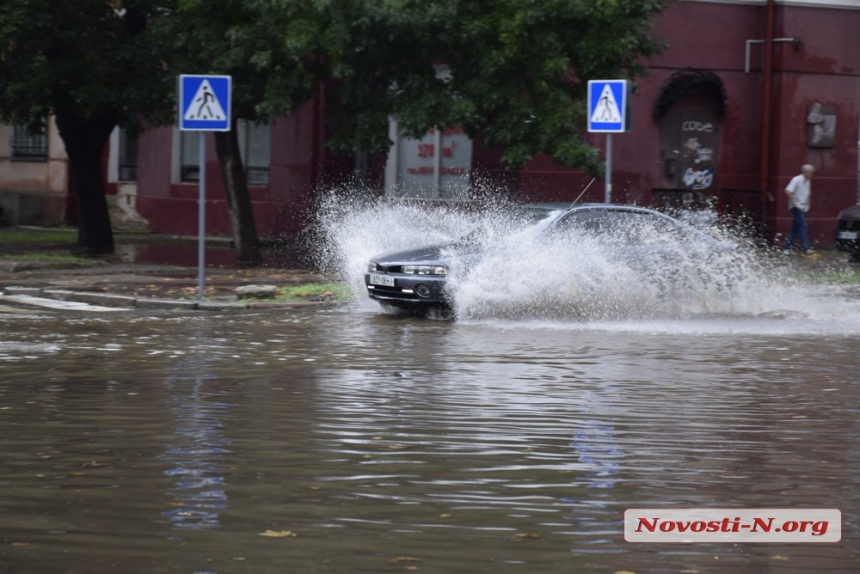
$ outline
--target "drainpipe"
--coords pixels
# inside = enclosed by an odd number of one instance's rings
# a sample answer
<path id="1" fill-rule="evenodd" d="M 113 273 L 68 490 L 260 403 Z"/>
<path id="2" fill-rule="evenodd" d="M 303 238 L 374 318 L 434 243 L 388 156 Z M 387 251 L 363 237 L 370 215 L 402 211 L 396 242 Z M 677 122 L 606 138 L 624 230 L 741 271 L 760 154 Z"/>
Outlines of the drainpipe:
<path id="1" fill-rule="evenodd" d="M 773 70 L 773 46 L 775 11 L 775 0 L 767 0 L 766 17 L 766 27 L 764 47 L 764 63 L 762 99 L 761 136 L 761 160 L 760 187 L 765 194 L 771 197 L 768 191 L 771 118 L 771 101 Z"/>

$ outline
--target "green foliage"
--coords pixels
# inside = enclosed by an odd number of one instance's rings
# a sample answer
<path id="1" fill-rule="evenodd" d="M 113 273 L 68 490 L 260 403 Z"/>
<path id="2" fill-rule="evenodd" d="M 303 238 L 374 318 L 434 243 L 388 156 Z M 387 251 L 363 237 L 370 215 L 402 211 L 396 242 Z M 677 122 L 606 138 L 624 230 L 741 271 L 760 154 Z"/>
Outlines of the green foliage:
<path id="1" fill-rule="evenodd" d="M 122 125 L 134 127 L 143 116 L 151 123 L 170 123 L 175 115 L 175 77 L 182 73 L 216 73 L 234 76 L 233 115 L 255 121 L 269 121 L 293 110 L 322 86 L 330 97 L 331 145 L 341 151 L 389 149 L 388 118 L 394 117 L 404 134 L 418 138 L 432 126 L 459 127 L 502 150 L 509 166 L 519 166 L 538 154 L 548 154 L 561 164 L 601 171 L 598 153 L 583 141 L 587 79 L 639 76 L 643 71 L 643 61 L 662 47 L 650 34 L 651 19 L 663 8 L 664 0 L 191 0 L 4 0 L 0 5 L 0 120 L 21 122 L 45 115 L 64 93 L 74 104 L 75 114 L 84 118 L 107 113 Z"/>
<path id="2" fill-rule="evenodd" d="M 303 2 L 282 3 L 270 0 L 180 0 L 176 9 L 165 13 L 152 24 L 156 40 L 153 49 L 173 77 L 183 74 L 216 74 L 231 75 L 233 84 L 232 103 L 234 117 L 255 121 L 268 122 L 279 116 L 291 113 L 293 109 L 311 96 L 316 77 L 312 61 L 319 22 L 309 17 Z"/>
<path id="3" fill-rule="evenodd" d="M 461 0 L 346 0 L 316 3 L 326 27 L 320 40 L 330 76 L 337 82 L 336 128 L 332 144 L 346 150 L 361 147 L 384 152 L 390 144 L 385 129 L 389 115 L 395 117 L 404 134 L 418 138 L 434 125 L 463 127 L 473 137 L 480 134 L 489 145 L 505 150 L 504 160 L 511 166 L 521 165 L 540 152 L 551 156 L 560 164 L 601 171 L 596 150 L 586 145 L 581 134 L 586 118 L 587 79 L 627 77 L 634 78 L 643 72 L 642 60 L 658 51 L 662 45 L 649 36 L 651 18 L 663 8 L 662 0 Z M 449 74 L 439 74 L 440 67 L 446 66 Z"/>
<path id="4" fill-rule="evenodd" d="M 419 137 L 435 126 L 462 127 L 474 138 L 480 134 L 489 145 L 505 150 L 504 160 L 511 166 L 520 166 L 539 153 L 548 154 L 560 164 L 581 167 L 595 173 L 603 168 L 597 151 L 585 143 L 584 136 L 587 79 L 624 77 L 635 78 L 643 72 L 643 59 L 659 51 L 661 44 L 649 35 L 651 20 L 663 7 L 663 0 L 435 0 L 180 0 L 176 10 L 156 22 L 160 58 L 169 63 L 170 73 L 220 73 L 234 76 L 234 114 L 247 120 L 268 121 L 292 111 L 322 85 L 329 96 L 330 145 L 343 153 L 361 149 L 383 152 L 389 150 L 388 119 L 394 117 L 405 136 Z"/>
<path id="5" fill-rule="evenodd" d="M 56 2 L 49 0 L 4 0 L 0 5 L 0 120 L 17 123 L 32 122 L 56 112 L 61 99 L 73 105 L 76 123 L 82 124 L 92 117 L 108 116 L 133 129 L 140 127 L 141 114 L 162 108 L 172 86 L 165 82 L 160 62 L 152 57 L 146 23 L 158 13 L 164 3 L 153 0 L 130 0 L 126 1 L 84 0 Z"/>

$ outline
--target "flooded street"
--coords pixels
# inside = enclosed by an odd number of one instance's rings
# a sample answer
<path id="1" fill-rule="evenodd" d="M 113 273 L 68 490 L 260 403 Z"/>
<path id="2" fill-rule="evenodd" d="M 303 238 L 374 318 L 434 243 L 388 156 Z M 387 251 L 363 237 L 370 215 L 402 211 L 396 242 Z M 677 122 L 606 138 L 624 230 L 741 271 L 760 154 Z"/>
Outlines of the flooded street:
<path id="1" fill-rule="evenodd" d="M 809 312 L 702 314 L 666 319 L 594 322 L 485 319 L 449 322 L 392 317 L 363 302 L 344 309 L 216 313 L 0 315 L 0 449 L 0 571 L 12 573 L 99 573 L 466 572 L 666 572 L 856 572 L 860 559 L 860 384 L 857 337 L 860 333 L 860 300 L 832 291 L 809 294 L 819 303 Z M 623 510 L 636 507 L 840 508 L 843 540 L 835 544 L 632 544 L 623 540 Z"/>

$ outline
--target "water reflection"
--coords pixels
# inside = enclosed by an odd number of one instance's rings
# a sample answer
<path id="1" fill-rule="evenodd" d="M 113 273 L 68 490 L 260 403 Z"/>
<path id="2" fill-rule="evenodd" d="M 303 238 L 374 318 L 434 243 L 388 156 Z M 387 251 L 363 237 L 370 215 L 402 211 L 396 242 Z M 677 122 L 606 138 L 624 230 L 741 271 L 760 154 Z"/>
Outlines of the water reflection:
<path id="1" fill-rule="evenodd" d="M 175 486 L 167 492 L 174 499 L 169 510 L 162 513 L 170 520 L 173 529 L 215 529 L 221 527 L 220 514 L 227 505 L 226 485 L 224 475 L 224 455 L 229 453 L 230 440 L 222 436 L 223 420 L 232 405 L 226 401 L 229 395 L 227 391 L 214 388 L 216 380 L 197 377 L 191 385 L 187 380 L 175 379 L 168 382 L 167 389 L 171 397 L 176 437 L 172 445 L 159 458 L 173 466 L 164 473 L 175 480 Z"/>
<path id="2" fill-rule="evenodd" d="M 0 571 L 17 573 L 200 572 L 279 574 L 283 572 L 403 572 L 406 565 L 424 572 L 670 573 L 855 572 L 860 556 L 854 538 L 829 546 L 655 546 L 626 544 L 621 531 L 622 512 L 629 507 L 837 507 L 843 511 L 845 533 L 855 533 L 860 520 L 860 418 L 856 341 L 834 323 L 824 338 L 808 330 L 820 328 L 787 318 L 779 331 L 752 319 L 605 325 L 426 322 L 371 313 L 303 310 L 280 314 L 271 312 L 117 317 L 108 322 L 82 317 L 44 323 L 24 318 L 6 319 L 5 352 L 17 359 L 4 364 L 0 386 L 0 505 L 3 511 Z"/>

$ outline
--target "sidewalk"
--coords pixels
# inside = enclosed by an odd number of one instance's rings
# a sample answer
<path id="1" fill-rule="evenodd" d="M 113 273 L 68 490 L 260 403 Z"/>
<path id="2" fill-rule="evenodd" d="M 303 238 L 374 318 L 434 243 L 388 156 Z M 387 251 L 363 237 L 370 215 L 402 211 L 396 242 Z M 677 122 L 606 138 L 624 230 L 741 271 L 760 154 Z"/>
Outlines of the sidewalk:
<path id="1" fill-rule="evenodd" d="M 81 303 L 108 308 L 190 309 L 214 310 L 252 308 L 293 307 L 337 304 L 335 296 L 309 295 L 285 301 L 238 299 L 235 288 L 247 285 L 271 285 L 282 287 L 325 283 L 331 280 L 313 271 L 297 269 L 260 268 L 248 269 L 207 268 L 205 276 L 205 299 L 198 302 L 198 271 L 195 267 L 87 260 L 78 263 L 5 259 L 0 261 L 0 289 L 6 302 L 28 305 L 39 305 L 32 298 Z"/>

